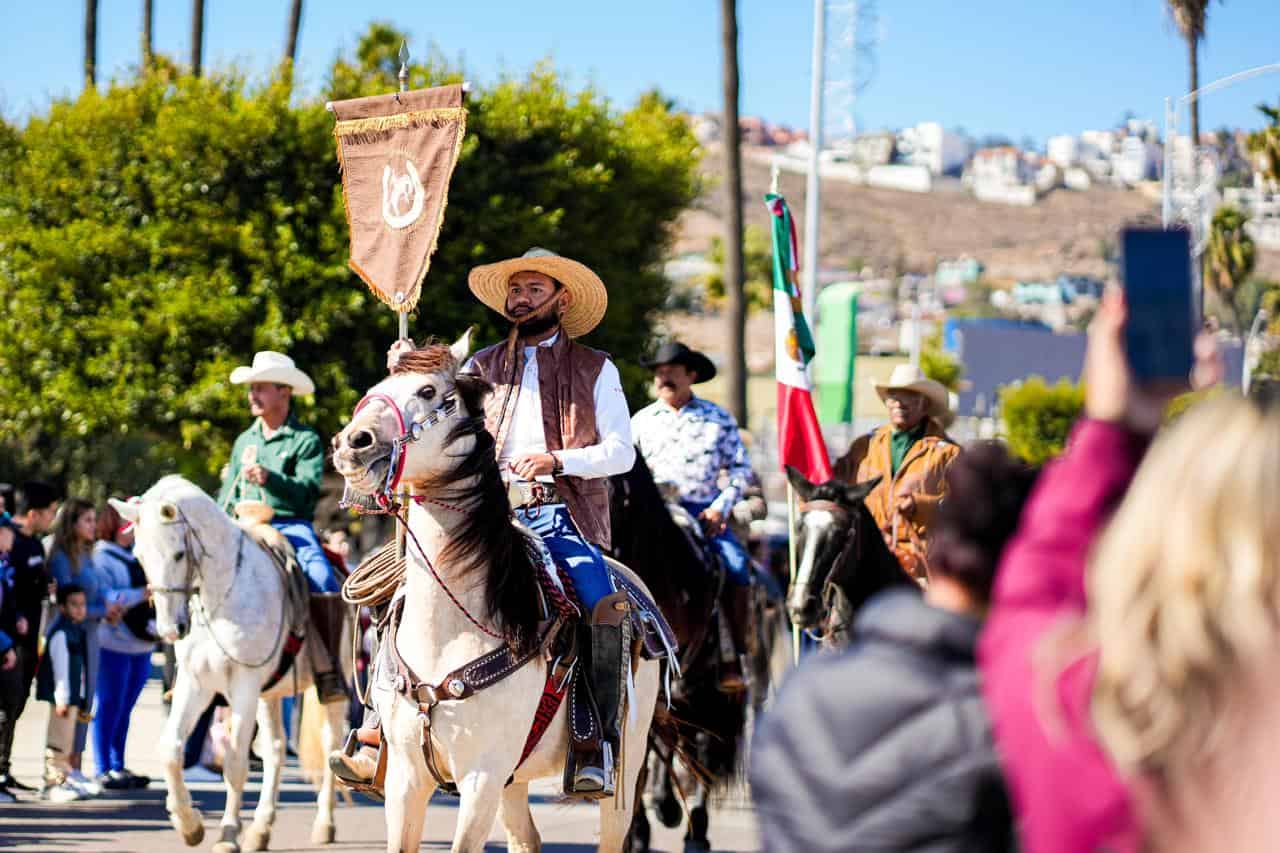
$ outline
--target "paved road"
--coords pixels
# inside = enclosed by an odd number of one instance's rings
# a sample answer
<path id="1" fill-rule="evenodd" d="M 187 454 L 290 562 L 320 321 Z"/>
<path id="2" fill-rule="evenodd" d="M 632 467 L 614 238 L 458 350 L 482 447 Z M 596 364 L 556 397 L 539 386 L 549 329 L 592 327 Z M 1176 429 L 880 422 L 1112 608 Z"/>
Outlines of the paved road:
<path id="1" fill-rule="evenodd" d="M 0 849 L 30 851 L 162 851 L 187 849 L 169 825 L 163 808 L 164 792 L 157 781 L 148 791 L 117 794 L 70 805 L 52 805 L 29 795 L 16 805 L 0 805 Z M 346 852 L 383 850 L 385 834 L 380 805 L 361 797 L 338 806 L 337 844 L 315 848 L 308 843 L 314 795 L 293 766 L 286 771 L 282 802 L 271 849 L 289 851 L 326 849 Z M 533 812 L 547 853 L 584 853 L 595 848 L 598 822 L 596 806 L 558 802 L 552 785 L 535 790 Z M 153 747 L 165 719 L 158 682 L 151 681 L 136 708 L 128 748 L 128 764 L 133 770 L 160 777 Z M 752 815 L 740 797 L 732 797 L 713 813 L 711 837 L 717 851 L 752 851 L 758 849 Z M 40 777 L 41 757 L 48 711 L 45 703 L 32 703 L 18 724 L 14 773 L 21 780 L 34 784 Z M 437 795 L 429 808 L 426 850 L 448 850 L 457 813 L 456 800 Z M 205 851 L 216 839 L 224 793 L 220 784 L 198 784 L 191 787 L 206 823 Z M 682 830 L 655 829 L 654 850 L 682 851 Z M 256 777 L 251 780 L 244 817 L 246 827 L 256 799 Z M 505 849 L 505 836 L 496 825 L 489 849 Z"/>

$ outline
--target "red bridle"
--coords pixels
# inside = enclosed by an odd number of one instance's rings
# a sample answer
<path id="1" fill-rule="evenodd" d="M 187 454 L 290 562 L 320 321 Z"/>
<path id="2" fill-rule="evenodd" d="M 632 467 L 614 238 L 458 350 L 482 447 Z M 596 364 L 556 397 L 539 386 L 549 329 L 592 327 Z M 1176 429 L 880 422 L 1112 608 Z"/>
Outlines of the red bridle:
<path id="1" fill-rule="evenodd" d="M 381 402 L 388 406 L 396 418 L 398 434 L 392 442 L 387 477 L 383 487 L 374 497 L 382 512 L 393 512 L 395 508 L 394 494 L 401 481 L 406 457 L 404 450 L 406 445 L 421 438 L 424 431 L 439 424 L 457 412 L 458 404 L 456 396 L 451 393 L 444 395 L 439 406 L 427 414 L 423 420 L 407 420 L 404 412 L 396 401 L 388 394 L 372 392 L 365 395 L 357 404 L 353 412 L 353 417 L 359 414 L 365 406 L 374 401 Z M 350 500 L 350 490 L 348 486 L 340 505 L 360 509 L 359 501 Z"/>

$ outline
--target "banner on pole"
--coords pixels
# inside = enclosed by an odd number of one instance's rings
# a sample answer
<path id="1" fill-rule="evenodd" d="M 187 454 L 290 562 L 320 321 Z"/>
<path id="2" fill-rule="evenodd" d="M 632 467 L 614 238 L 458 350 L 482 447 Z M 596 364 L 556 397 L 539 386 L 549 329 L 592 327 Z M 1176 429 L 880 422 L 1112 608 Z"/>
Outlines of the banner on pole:
<path id="1" fill-rule="evenodd" d="M 821 483 L 832 479 L 832 469 L 812 400 L 810 366 L 815 353 L 814 343 L 804 316 L 799 288 L 795 279 L 797 269 L 795 228 L 788 205 L 781 195 L 770 193 L 765 199 L 772 220 L 773 275 L 773 297 L 775 316 L 775 366 L 778 394 L 778 436 L 780 465 L 794 467 L 812 482 Z"/>
<path id="2" fill-rule="evenodd" d="M 399 313 L 415 309 L 442 224 L 450 180 L 459 155 L 466 127 L 463 86 L 454 85 L 334 102 L 330 105 L 337 119 L 334 131 L 342 174 L 343 192 L 350 234 L 350 266 L 380 300 Z"/>

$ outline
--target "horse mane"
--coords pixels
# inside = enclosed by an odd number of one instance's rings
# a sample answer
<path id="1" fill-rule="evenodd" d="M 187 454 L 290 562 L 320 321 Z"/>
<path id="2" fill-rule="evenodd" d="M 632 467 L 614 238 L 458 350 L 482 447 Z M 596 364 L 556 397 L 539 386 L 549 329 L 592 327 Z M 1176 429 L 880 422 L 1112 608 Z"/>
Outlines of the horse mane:
<path id="1" fill-rule="evenodd" d="M 444 444 L 446 448 L 469 437 L 474 439 L 472 450 L 450 470 L 418 485 L 439 499 L 466 503 L 463 520 L 440 555 L 441 561 L 461 568 L 462 577 L 487 566 L 485 600 L 487 616 L 500 624 L 508 642 L 520 652 L 529 650 L 536 639 L 538 624 L 542 617 L 537 572 L 544 571 L 530 538 L 514 525 L 506 488 L 500 476 L 493 437 L 485 428 L 481 404 L 492 386 L 477 376 L 455 375 L 456 388 L 468 414 L 451 428 Z M 446 345 L 434 344 L 403 355 L 393 373 L 454 373 L 459 366 Z"/>
<path id="2" fill-rule="evenodd" d="M 613 544 L 613 556 L 636 571 L 669 616 L 675 615 L 669 608 L 676 607 L 682 593 L 688 591 L 692 598 L 687 606 L 692 609 L 698 604 L 694 579 L 705 577 L 706 571 L 701 558 L 681 528 L 673 519 L 642 455 L 637 451 L 632 469 L 626 473 L 611 477 L 610 519 Z"/>

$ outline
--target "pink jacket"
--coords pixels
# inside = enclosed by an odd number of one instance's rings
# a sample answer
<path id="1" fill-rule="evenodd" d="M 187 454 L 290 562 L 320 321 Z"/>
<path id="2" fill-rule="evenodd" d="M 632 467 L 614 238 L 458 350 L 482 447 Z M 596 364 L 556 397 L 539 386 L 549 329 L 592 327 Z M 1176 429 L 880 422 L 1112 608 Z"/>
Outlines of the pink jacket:
<path id="1" fill-rule="evenodd" d="M 1089 718 L 1089 700 L 1096 667 L 1096 658 L 1055 657 L 1046 634 L 1078 622 L 1085 612 L 1085 569 L 1089 549 L 1129 485 L 1147 444 L 1117 425 L 1085 420 L 1076 426 L 1065 454 L 1046 467 L 1024 512 L 1018 531 L 1005 552 L 994 587 L 992 605 L 979 645 L 979 662 L 997 747 L 1012 797 L 1024 848 L 1031 853 L 1092 853 L 1096 851 L 1137 851 L 1142 842 L 1126 786 L 1095 740 Z"/>

